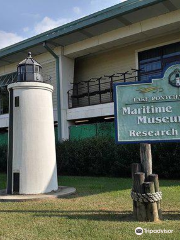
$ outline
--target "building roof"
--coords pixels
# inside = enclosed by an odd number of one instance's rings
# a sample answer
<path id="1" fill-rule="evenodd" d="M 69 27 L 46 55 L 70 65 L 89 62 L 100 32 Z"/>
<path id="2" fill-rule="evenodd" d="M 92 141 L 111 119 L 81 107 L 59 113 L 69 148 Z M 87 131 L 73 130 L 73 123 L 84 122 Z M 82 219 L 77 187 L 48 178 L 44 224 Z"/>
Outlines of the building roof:
<path id="1" fill-rule="evenodd" d="M 176 10 L 180 8 L 180 0 L 129 0 L 111 7 L 90 15 L 64 25 L 27 39 L 18 43 L 2 49 L 0 51 L 0 66 L 10 64 L 18 61 L 26 56 L 29 51 L 33 52 L 33 56 L 46 52 L 46 50 L 43 46 L 43 42 L 47 41 L 46 42 L 52 49 L 58 46 L 64 46 L 90 38 L 109 31 L 119 28 L 153 17 Z"/>

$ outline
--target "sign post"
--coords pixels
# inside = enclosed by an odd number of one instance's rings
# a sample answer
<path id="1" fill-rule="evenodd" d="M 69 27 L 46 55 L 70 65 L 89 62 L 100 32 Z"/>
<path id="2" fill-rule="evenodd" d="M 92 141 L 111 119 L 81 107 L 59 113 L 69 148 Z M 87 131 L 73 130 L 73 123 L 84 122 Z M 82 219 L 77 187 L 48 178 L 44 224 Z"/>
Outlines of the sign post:
<path id="1" fill-rule="evenodd" d="M 142 169 L 145 174 L 145 179 L 148 180 L 149 175 L 152 174 L 152 159 L 151 148 L 151 144 L 143 143 L 141 143 L 140 146 L 140 156 L 142 167 Z"/>
<path id="2" fill-rule="evenodd" d="M 162 198 L 162 194 L 159 190 L 158 174 L 152 174 L 152 166 L 151 143 L 164 142 L 176 142 L 180 140 L 180 64 L 175 64 L 170 66 L 164 71 L 163 75 L 155 78 L 149 79 L 149 81 L 143 82 L 144 81 L 136 82 L 118 83 L 114 84 L 115 119 L 116 127 L 116 144 L 123 144 L 140 143 L 140 151 L 141 165 L 133 164 L 132 168 L 133 188 L 131 194 L 133 201 L 133 208 L 134 214 L 139 221 L 155 221 L 161 218 L 160 202 Z"/>

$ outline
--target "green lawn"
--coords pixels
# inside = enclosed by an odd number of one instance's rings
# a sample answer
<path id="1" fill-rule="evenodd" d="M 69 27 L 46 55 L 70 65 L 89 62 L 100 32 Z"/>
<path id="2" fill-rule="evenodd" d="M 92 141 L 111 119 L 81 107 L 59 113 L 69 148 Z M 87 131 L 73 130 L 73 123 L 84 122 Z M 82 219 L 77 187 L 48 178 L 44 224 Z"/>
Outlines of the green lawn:
<path id="1" fill-rule="evenodd" d="M 160 184 L 163 195 L 162 207 L 163 211 L 164 221 L 157 223 L 140 223 L 133 220 L 132 213 L 132 202 L 130 197 L 131 179 L 78 177 L 59 177 L 59 185 L 73 186 L 77 188 L 77 192 L 75 195 L 61 199 L 28 202 L 12 203 L 0 203 L 0 240 L 18 239 L 19 240 L 58 239 L 68 240 L 73 239 L 81 240 L 92 239 L 103 240 L 110 239 L 117 240 L 140 239 L 180 239 L 180 181 L 160 180 Z M 169 229 L 173 230 L 173 234 L 144 234 L 140 236 L 135 235 L 134 231 L 136 227 L 140 227 L 150 229 Z M 0 177 L 0 189 L 5 188 L 5 184 L 6 176 L 1 174 Z"/>

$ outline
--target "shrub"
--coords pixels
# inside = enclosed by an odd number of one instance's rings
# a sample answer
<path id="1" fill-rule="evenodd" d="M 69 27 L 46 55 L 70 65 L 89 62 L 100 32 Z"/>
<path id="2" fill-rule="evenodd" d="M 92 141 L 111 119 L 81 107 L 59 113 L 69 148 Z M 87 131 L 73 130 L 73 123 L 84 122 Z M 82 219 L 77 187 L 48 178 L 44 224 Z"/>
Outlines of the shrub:
<path id="1" fill-rule="evenodd" d="M 139 144 L 121 145 L 115 145 L 114 139 L 105 137 L 97 137 L 88 139 L 72 141 L 66 141 L 60 144 L 57 144 L 57 159 L 58 175 L 70 175 L 93 176 L 131 177 L 130 167 L 131 163 L 136 162 L 140 162 L 140 153 L 139 155 L 140 148 Z M 158 174 L 162 178 L 179 178 L 180 166 L 180 149 L 178 143 L 162 143 L 158 144 L 152 144 L 153 168 L 153 172 Z"/>
<path id="2" fill-rule="evenodd" d="M 161 177 L 166 178 L 176 178 L 174 179 L 180 178 L 180 144 L 178 143 L 160 143 L 158 144 L 154 144 L 153 143 L 152 148 L 153 168 L 154 172 L 159 174 Z"/>
<path id="3" fill-rule="evenodd" d="M 97 176 L 120 177 L 131 177 L 130 167 L 131 163 L 140 162 L 139 148 L 140 148 L 139 144 L 121 145 L 116 145 L 113 138 L 103 137 L 97 137 L 81 140 L 76 140 L 72 141 L 68 140 L 56 145 L 56 149 L 57 161 L 58 175 Z M 153 168 L 153 172 L 158 174 L 162 178 L 179 178 L 180 174 L 180 150 L 179 143 L 160 143 L 156 144 L 152 144 Z M 0 145 L 0 172 L 7 172 L 7 145 Z"/>
<path id="4" fill-rule="evenodd" d="M 59 174 L 77 175 L 86 176 L 125 176 L 129 175 L 130 171 L 129 167 L 132 162 L 139 161 L 139 151 L 137 145 L 129 145 L 128 148 L 124 145 L 119 145 L 117 146 L 112 138 L 97 137 L 88 139 L 72 141 L 66 141 L 62 143 L 57 145 L 57 165 Z"/>

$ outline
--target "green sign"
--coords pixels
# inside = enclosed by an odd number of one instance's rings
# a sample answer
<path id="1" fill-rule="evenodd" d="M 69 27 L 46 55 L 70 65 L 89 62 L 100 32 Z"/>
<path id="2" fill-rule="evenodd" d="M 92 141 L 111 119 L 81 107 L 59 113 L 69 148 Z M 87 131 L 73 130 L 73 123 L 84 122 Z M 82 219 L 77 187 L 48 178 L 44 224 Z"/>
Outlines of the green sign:
<path id="1" fill-rule="evenodd" d="M 149 80 L 151 82 L 144 82 L 118 83 L 114 85 L 115 99 L 115 108 L 116 130 L 116 139 L 117 143 L 159 142 L 168 141 L 176 141 L 180 140 L 180 64 L 176 64 L 169 67 L 164 73 L 162 78 Z"/>

